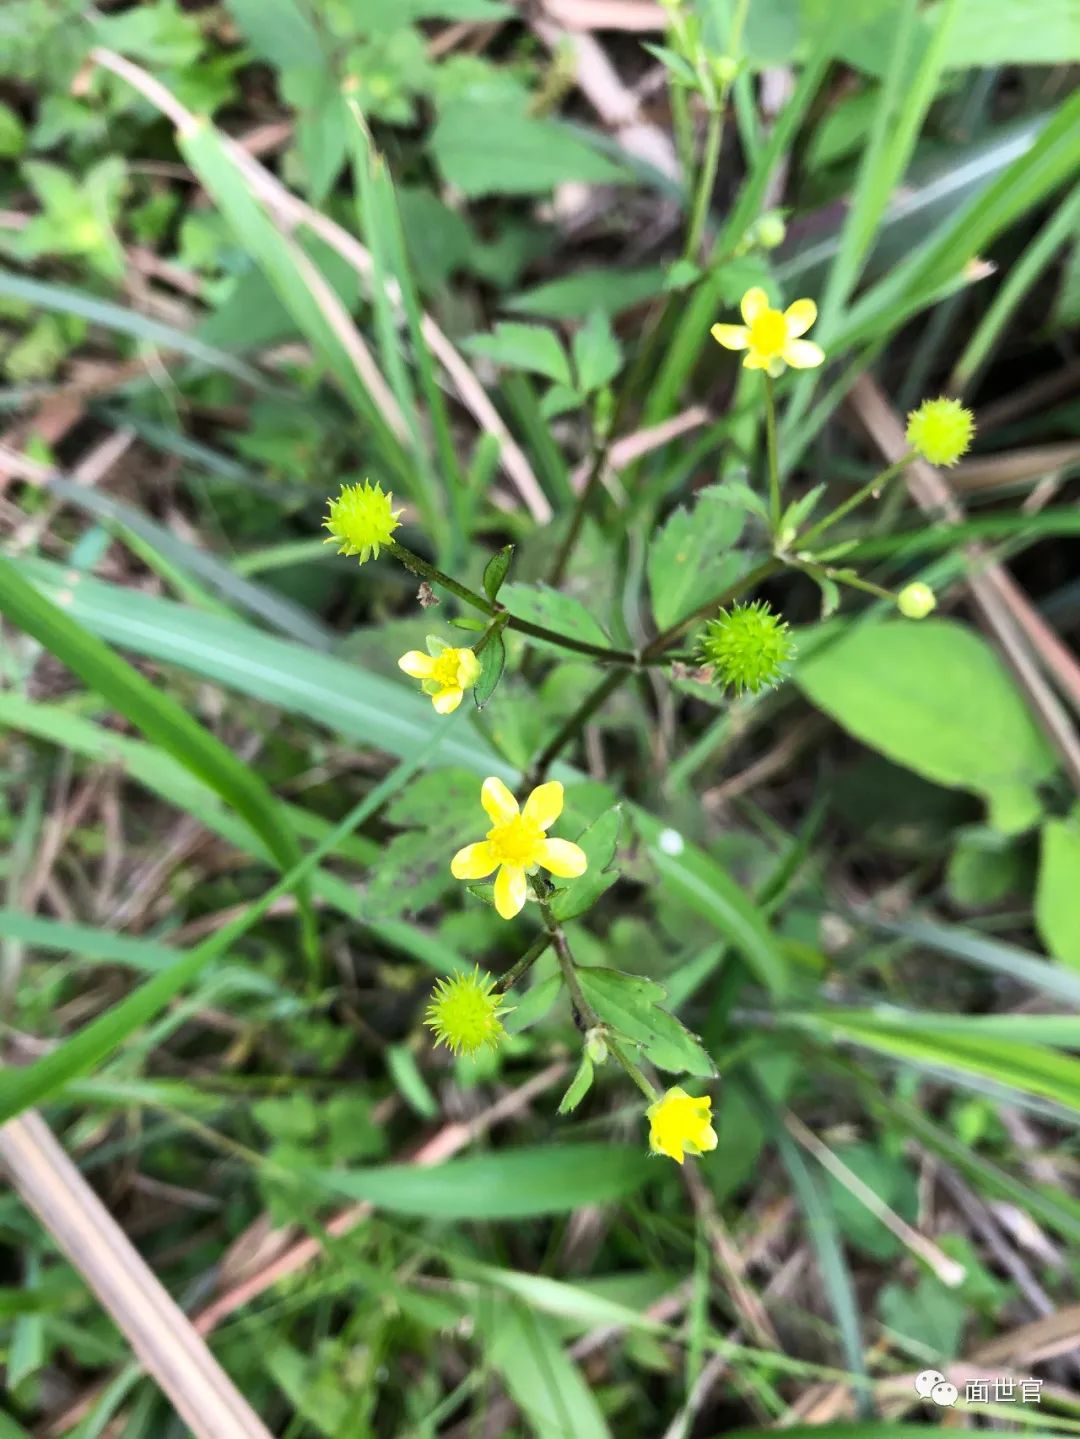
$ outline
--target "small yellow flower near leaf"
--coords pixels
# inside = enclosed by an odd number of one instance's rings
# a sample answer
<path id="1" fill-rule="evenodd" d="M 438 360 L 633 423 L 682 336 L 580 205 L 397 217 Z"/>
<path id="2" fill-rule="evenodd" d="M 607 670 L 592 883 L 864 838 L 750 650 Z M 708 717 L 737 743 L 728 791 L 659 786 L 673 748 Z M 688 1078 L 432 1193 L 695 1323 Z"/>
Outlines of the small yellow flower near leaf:
<path id="1" fill-rule="evenodd" d="M 564 801 L 563 784 L 553 780 L 534 788 L 520 811 L 517 802 L 501 779 L 490 777 L 483 782 L 480 801 L 493 825 L 483 841 L 465 846 L 453 858 L 450 871 L 460 880 L 482 880 L 497 870 L 494 891 L 494 905 L 501 918 L 512 919 L 523 909 L 527 895 L 526 875 L 539 865 L 560 878 L 576 878 L 585 872 L 588 861 L 584 851 L 574 842 L 548 837 L 546 831 L 562 813 Z"/>
<path id="2" fill-rule="evenodd" d="M 438 980 L 423 1021 L 434 1033 L 436 1042 L 450 1048 L 455 1055 L 472 1055 L 485 1046 L 495 1046 L 505 1034 L 500 1018 L 504 995 L 491 993 L 496 981 L 477 966 L 471 975 L 460 973 Z"/>
<path id="3" fill-rule="evenodd" d="M 800 338 L 815 323 L 818 308 L 811 299 L 796 300 L 784 311 L 771 308 L 766 291 L 754 286 L 744 294 L 740 307 L 745 325 L 717 324 L 711 328 L 712 337 L 722 346 L 733 351 L 746 350 L 743 367 L 765 370 L 774 377 L 780 374 L 786 365 L 800 369 L 821 366 L 825 357 L 823 350 L 814 342 Z"/>
<path id="4" fill-rule="evenodd" d="M 422 688 L 431 698 L 434 709 L 440 714 L 451 714 L 460 704 L 465 690 L 474 685 L 480 674 L 481 668 L 479 660 L 472 648 L 453 648 L 435 637 L 428 637 L 429 654 L 411 650 L 399 658 L 398 666 L 407 674 L 422 681 Z"/>
<path id="5" fill-rule="evenodd" d="M 936 598 L 932 589 L 923 582 L 913 582 L 904 587 L 897 597 L 897 604 L 901 614 L 910 619 L 920 620 L 926 618 L 936 607 Z"/>
<path id="6" fill-rule="evenodd" d="M 908 416 L 906 434 L 907 442 L 920 457 L 937 466 L 953 466 L 969 448 L 975 431 L 974 418 L 971 411 L 954 399 L 942 397 L 934 400 L 927 400 Z"/>
<path id="7" fill-rule="evenodd" d="M 331 533 L 325 543 L 338 543 L 338 553 L 350 556 L 357 555 L 361 564 L 379 555 L 380 546 L 389 544 L 394 531 L 401 525 L 398 516 L 403 512 L 392 508 L 393 496 L 383 491 L 380 486 L 367 482 L 344 486 L 338 496 L 329 500 L 329 511 L 323 527 Z"/>
<path id="8" fill-rule="evenodd" d="M 685 1154 L 698 1155 L 717 1148 L 717 1136 L 711 1124 L 712 1114 L 711 1100 L 707 1097 L 697 1098 L 689 1095 L 679 1087 L 673 1087 L 646 1110 L 650 1125 L 649 1141 L 652 1152 L 666 1155 L 683 1165 Z"/>

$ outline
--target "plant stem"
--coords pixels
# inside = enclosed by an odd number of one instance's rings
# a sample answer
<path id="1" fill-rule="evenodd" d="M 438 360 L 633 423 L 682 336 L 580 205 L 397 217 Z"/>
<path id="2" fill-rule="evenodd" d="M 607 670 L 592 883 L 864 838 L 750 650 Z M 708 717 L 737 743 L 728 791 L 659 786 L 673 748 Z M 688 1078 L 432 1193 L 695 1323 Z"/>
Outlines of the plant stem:
<path id="1" fill-rule="evenodd" d="M 390 552 L 412 573 L 432 584 L 446 588 L 465 603 L 489 616 L 505 616 L 505 627 L 607 663 L 630 665 L 636 663 L 637 656 L 631 652 L 581 641 L 510 614 L 500 605 L 493 603 L 485 596 L 460 583 L 392 539 L 387 546 Z"/>
<path id="2" fill-rule="evenodd" d="M 877 496 L 891 480 L 901 473 L 916 456 L 913 451 L 906 454 L 879 474 L 796 539 L 790 548 L 800 550 L 812 543 L 822 534 L 872 495 Z"/>
<path id="3" fill-rule="evenodd" d="M 635 1062 L 627 1056 L 619 1042 L 608 1036 L 606 1040 L 609 1051 L 624 1070 L 650 1102 L 656 1102 L 660 1096 Z"/>
<path id="4" fill-rule="evenodd" d="M 782 510 L 781 504 L 774 380 L 767 372 L 764 377 L 766 393 L 766 424 L 770 496 L 770 512 L 774 539 L 779 541 Z"/>
<path id="5" fill-rule="evenodd" d="M 708 213 L 709 202 L 714 187 L 722 140 L 726 91 L 715 100 L 709 112 L 704 150 L 698 177 L 684 252 L 684 259 L 694 262 L 698 259 Z"/>
<path id="6" fill-rule="evenodd" d="M 556 587 L 562 580 L 570 557 L 592 503 L 593 497 L 608 458 L 610 439 L 594 442 L 592 462 L 584 485 L 577 498 L 571 518 L 550 573 L 549 583 Z"/>
<path id="7" fill-rule="evenodd" d="M 665 652 L 688 628 L 698 620 L 713 613 L 729 603 L 745 591 L 749 590 L 782 569 L 782 562 L 775 558 L 771 558 L 710 599 L 687 616 L 658 635 L 641 653 L 638 663 L 645 665 L 661 662 Z"/>
<path id="8" fill-rule="evenodd" d="M 511 989 L 527 972 L 546 950 L 552 942 L 551 932 L 544 932 L 526 951 L 505 974 L 500 977 L 492 991 L 496 993 L 504 993 Z"/>
<path id="9" fill-rule="evenodd" d="M 619 687 L 630 672 L 628 668 L 619 667 L 611 669 L 601 682 L 586 697 L 580 706 L 569 717 L 555 735 L 543 749 L 531 768 L 530 783 L 534 785 L 542 780 L 549 766 L 567 744 L 571 742 L 610 694 Z"/>

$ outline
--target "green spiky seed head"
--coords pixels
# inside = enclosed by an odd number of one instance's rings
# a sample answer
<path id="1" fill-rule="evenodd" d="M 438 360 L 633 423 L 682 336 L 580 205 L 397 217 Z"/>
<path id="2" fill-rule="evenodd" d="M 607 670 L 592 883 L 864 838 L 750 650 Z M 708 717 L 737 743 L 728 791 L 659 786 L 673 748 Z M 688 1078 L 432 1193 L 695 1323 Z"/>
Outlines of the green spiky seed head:
<path id="1" fill-rule="evenodd" d="M 487 1046 L 495 1047 L 505 1033 L 500 1018 L 500 1010 L 504 1003 L 504 996 L 492 992 L 496 981 L 477 966 L 471 974 L 458 973 L 437 982 L 423 1022 L 434 1032 L 436 1042 L 450 1048 L 455 1055 L 470 1055 Z"/>
<path id="2" fill-rule="evenodd" d="M 739 693 L 746 691 L 756 693 L 777 683 L 783 676 L 786 666 L 794 655 L 795 647 L 786 622 L 773 613 L 765 601 L 756 601 L 750 604 L 736 605 L 709 622 L 698 643 L 703 662 L 712 667 L 716 680 Z"/>
<path id="3" fill-rule="evenodd" d="M 399 527 L 401 510 L 393 510 L 393 497 L 379 486 L 367 482 L 344 486 L 338 496 L 328 501 L 329 511 L 323 526 L 331 533 L 325 543 L 336 543 L 340 554 L 358 557 L 361 564 L 379 555 L 380 547 L 390 543 L 393 533 Z"/>
<path id="4" fill-rule="evenodd" d="M 971 412 L 954 399 L 943 397 L 933 400 L 927 400 L 909 415 L 906 433 L 907 442 L 918 455 L 932 464 L 940 466 L 953 466 L 969 448 L 975 431 L 974 418 Z"/>

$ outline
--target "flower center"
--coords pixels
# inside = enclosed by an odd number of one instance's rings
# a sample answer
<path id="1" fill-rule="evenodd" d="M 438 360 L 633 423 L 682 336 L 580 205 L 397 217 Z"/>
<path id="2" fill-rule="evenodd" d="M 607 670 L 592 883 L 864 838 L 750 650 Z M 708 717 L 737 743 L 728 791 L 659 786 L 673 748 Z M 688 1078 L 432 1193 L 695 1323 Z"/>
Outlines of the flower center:
<path id="1" fill-rule="evenodd" d="M 752 349 L 765 356 L 773 357 L 779 356 L 787 340 L 787 328 L 782 311 L 772 309 L 764 309 L 755 319 L 750 328 L 750 345 Z"/>
<path id="2" fill-rule="evenodd" d="M 434 660 L 431 676 L 442 688 L 457 688 L 459 683 L 459 656 L 457 650 L 452 648 L 444 651 Z"/>
<path id="3" fill-rule="evenodd" d="M 544 832 L 535 822 L 518 815 L 503 823 L 496 825 L 488 832 L 486 837 L 499 864 L 517 868 L 527 868 L 537 862 L 538 853 L 544 841 Z"/>

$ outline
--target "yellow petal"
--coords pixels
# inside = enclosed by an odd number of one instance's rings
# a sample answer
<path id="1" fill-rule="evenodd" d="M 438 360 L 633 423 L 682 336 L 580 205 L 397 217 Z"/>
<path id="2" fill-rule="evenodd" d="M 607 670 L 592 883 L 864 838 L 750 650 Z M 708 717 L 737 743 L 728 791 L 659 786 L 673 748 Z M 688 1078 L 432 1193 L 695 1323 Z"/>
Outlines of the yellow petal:
<path id="1" fill-rule="evenodd" d="M 564 803 L 564 788 L 560 782 L 550 781 L 535 788 L 527 798 L 523 811 L 525 818 L 538 825 L 545 830 L 561 815 Z"/>
<path id="2" fill-rule="evenodd" d="M 433 706 L 436 712 L 442 715 L 449 714 L 455 711 L 461 703 L 463 692 L 461 688 L 455 687 L 447 687 L 438 691 L 432 698 Z"/>
<path id="3" fill-rule="evenodd" d="M 585 872 L 588 863 L 586 854 L 578 845 L 567 840 L 548 838 L 544 842 L 536 861 L 551 873 L 560 878 L 576 878 Z"/>
<path id="4" fill-rule="evenodd" d="M 817 308 L 815 302 L 810 299 L 801 299 L 792 303 L 784 313 L 785 322 L 788 335 L 792 338 L 802 335 L 814 324 L 817 317 Z"/>
<path id="5" fill-rule="evenodd" d="M 489 777 L 484 781 L 481 792 L 481 803 L 493 824 L 505 823 L 518 815 L 518 803 L 502 780 L 496 777 Z"/>
<path id="6" fill-rule="evenodd" d="M 527 889 L 525 871 L 520 868 L 503 865 L 500 869 L 494 885 L 494 897 L 495 907 L 500 916 L 505 919 L 513 919 L 525 905 Z"/>
<path id="7" fill-rule="evenodd" d="M 399 668 L 412 677 L 421 679 L 430 677 L 434 664 L 432 657 L 422 652 L 413 650 L 402 655 L 398 662 Z"/>
<path id="8" fill-rule="evenodd" d="M 454 877 L 461 880 L 472 880 L 483 879 L 492 873 L 498 862 L 489 843 L 485 840 L 464 847 L 455 854 L 451 862 L 451 871 Z"/>
<path id="9" fill-rule="evenodd" d="M 464 689 L 474 684 L 479 677 L 481 670 L 481 663 L 471 648 L 464 648 L 459 651 L 458 674 L 458 684 Z"/>
<path id="10" fill-rule="evenodd" d="M 762 356 L 759 351 L 749 350 L 743 360 L 743 367 L 751 369 L 768 369 L 771 362 L 769 356 Z"/>
<path id="11" fill-rule="evenodd" d="M 699 1152 L 710 1152 L 716 1148 L 718 1142 L 715 1130 L 710 1126 L 706 1126 L 697 1136 L 696 1141 Z"/>
<path id="12" fill-rule="evenodd" d="M 741 350 L 746 348 L 749 342 L 749 331 L 745 326 L 726 324 L 716 324 L 711 327 L 711 335 L 720 345 L 729 350 Z"/>
<path id="13" fill-rule="evenodd" d="M 782 353 L 784 361 L 792 367 L 798 369 L 813 368 L 821 365 L 826 357 L 820 346 L 811 341 L 798 339 L 789 340 Z"/>
<path id="14" fill-rule="evenodd" d="M 753 287 L 744 293 L 740 306 L 741 315 L 747 326 L 752 325 L 755 319 L 761 312 L 769 307 L 768 297 L 763 288 Z"/>

